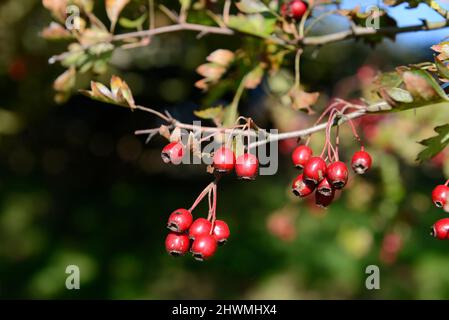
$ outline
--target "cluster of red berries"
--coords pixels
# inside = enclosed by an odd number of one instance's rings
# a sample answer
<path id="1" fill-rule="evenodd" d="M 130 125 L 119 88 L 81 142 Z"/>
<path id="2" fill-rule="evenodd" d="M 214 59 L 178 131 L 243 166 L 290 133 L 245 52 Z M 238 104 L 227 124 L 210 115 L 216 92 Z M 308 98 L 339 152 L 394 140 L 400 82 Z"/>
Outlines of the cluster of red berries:
<path id="1" fill-rule="evenodd" d="M 259 162 L 256 156 L 250 153 L 244 153 L 236 158 L 234 152 L 228 147 L 223 146 L 214 151 L 213 162 L 214 170 L 218 173 L 230 173 L 234 168 L 238 179 L 254 180 L 258 173 L 259 166 Z M 171 142 L 163 148 L 161 154 L 162 160 L 166 163 L 171 163 L 177 165 L 181 163 L 184 153 L 185 148 L 181 142 Z"/>
<path id="2" fill-rule="evenodd" d="M 177 209 L 168 218 L 167 228 L 171 231 L 167 236 L 165 242 L 165 246 L 168 253 L 174 256 L 181 256 L 190 251 L 195 259 L 200 261 L 207 260 L 215 254 L 218 245 L 223 245 L 227 240 L 230 235 L 230 231 L 227 223 L 221 220 L 210 221 L 204 218 L 199 218 L 194 220 L 190 211 L 186 209 Z"/>
<path id="3" fill-rule="evenodd" d="M 235 153 L 225 145 L 223 145 L 213 152 L 212 165 L 216 178 L 216 180 L 207 186 L 198 197 L 190 209 L 179 209 L 173 212 L 169 217 L 167 227 L 171 232 L 167 236 L 165 242 L 165 246 L 168 253 L 175 256 L 183 255 L 190 250 L 196 260 L 207 260 L 215 254 L 218 245 L 224 244 L 227 240 L 230 234 L 229 228 L 226 222 L 216 219 L 217 184 L 222 175 L 230 173 L 234 170 L 238 178 L 248 180 L 254 180 L 258 174 L 259 168 L 259 162 L 256 156 L 248 152 L 244 153 L 236 158 Z M 166 163 L 171 163 L 177 165 L 181 163 L 185 153 L 185 146 L 180 141 L 170 143 L 164 147 L 161 153 L 162 160 Z M 192 211 L 207 194 L 209 201 L 209 214 L 207 218 L 199 218 L 193 221 Z M 250 128 L 249 122 L 241 129 Z"/>
<path id="4" fill-rule="evenodd" d="M 303 17 L 307 10 L 308 6 L 306 2 L 299 0 L 294 0 L 283 3 L 280 9 L 280 11 L 283 17 L 290 18 L 295 20 L 299 20 Z"/>
<path id="5" fill-rule="evenodd" d="M 313 156 L 313 151 L 308 145 L 300 145 L 292 152 L 292 160 L 294 165 L 298 168 L 304 171 L 296 177 L 297 178 L 293 181 L 292 190 L 295 195 L 301 197 L 306 197 L 310 195 L 315 191 L 315 201 L 316 205 L 324 208 L 330 205 L 334 199 L 336 190 L 341 190 L 346 186 L 348 179 L 348 169 L 345 163 L 337 160 L 329 164 L 320 156 Z M 352 157 L 351 166 L 355 173 L 359 174 L 363 174 L 370 169 L 372 162 L 370 154 L 361 147 L 361 150 L 356 152 Z"/>
<path id="6" fill-rule="evenodd" d="M 236 174 L 238 178 L 248 180 L 254 180 L 258 173 L 259 162 L 256 156 L 250 153 L 244 153 L 236 158 L 234 152 L 230 149 L 224 146 L 222 146 L 214 152 L 213 161 L 213 166 L 215 170 L 219 173 L 228 173 L 235 169 Z"/>
<path id="7" fill-rule="evenodd" d="M 449 196 L 449 180 L 443 185 L 439 185 L 434 188 L 432 192 L 432 200 L 436 207 L 441 208 L 446 208 Z M 449 239 L 449 218 L 444 218 L 439 220 L 432 226 L 431 231 L 431 235 L 440 240 L 444 240 Z"/>

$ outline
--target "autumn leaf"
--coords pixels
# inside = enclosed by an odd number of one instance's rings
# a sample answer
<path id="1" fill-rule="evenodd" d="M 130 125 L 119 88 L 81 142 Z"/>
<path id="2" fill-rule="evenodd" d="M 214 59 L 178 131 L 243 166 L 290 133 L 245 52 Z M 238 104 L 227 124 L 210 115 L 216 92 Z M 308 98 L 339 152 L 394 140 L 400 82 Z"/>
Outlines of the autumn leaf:
<path id="1" fill-rule="evenodd" d="M 233 62 L 235 55 L 232 51 L 224 49 L 218 49 L 210 53 L 206 59 L 207 61 L 223 66 L 223 67 L 227 67 Z"/>
<path id="2" fill-rule="evenodd" d="M 301 110 L 306 112 L 309 114 L 313 114 L 312 106 L 316 103 L 319 97 L 319 93 L 317 92 L 309 93 L 295 86 L 289 91 L 288 95 L 290 98 L 292 102 L 292 108 L 296 110 Z"/>
<path id="3" fill-rule="evenodd" d="M 48 40 L 54 40 L 69 39 L 73 37 L 71 33 L 64 27 L 60 24 L 56 22 L 51 22 L 49 26 L 45 28 L 41 31 L 40 36 Z"/>
<path id="4" fill-rule="evenodd" d="M 66 9 L 68 2 L 67 0 L 42 0 L 42 3 L 45 8 L 50 11 L 55 18 L 60 22 L 65 22 L 66 13 Z"/>
<path id="5" fill-rule="evenodd" d="M 75 68 L 72 67 L 67 70 L 63 73 L 54 81 L 53 86 L 54 90 L 59 91 L 65 92 L 69 91 L 74 87 L 76 78 L 76 73 Z"/>
<path id="6" fill-rule="evenodd" d="M 108 17 L 111 22 L 111 29 L 110 27 L 111 33 L 115 28 L 115 26 L 120 15 L 120 14 L 125 7 L 130 1 L 131 0 L 106 0 L 106 3 L 105 1 L 107 15 Z"/>

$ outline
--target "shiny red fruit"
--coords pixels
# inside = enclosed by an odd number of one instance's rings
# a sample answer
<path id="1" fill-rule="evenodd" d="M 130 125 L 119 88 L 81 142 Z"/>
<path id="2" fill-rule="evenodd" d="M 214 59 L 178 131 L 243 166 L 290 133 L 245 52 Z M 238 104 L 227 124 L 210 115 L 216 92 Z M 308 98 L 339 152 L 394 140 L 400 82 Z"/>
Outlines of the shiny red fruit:
<path id="1" fill-rule="evenodd" d="M 292 154 L 292 159 L 293 163 L 296 167 L 301 169 L 305 166 L 312 156 L 313 152 L 311 148 L 305 145 L 301 145 L 297 147 L 296 147 Z"/>
<path id="2" fill-rule="evenodd" d="M 211 235 L 207 234 L 206 235 L 202 235 L 196 238 L 193 242 L 191 247 L 191 251 L 195 259 L 201 261 L 206 260 L 213 256 L 215 254 L 217 247 L 217 243 L 216 239 Z"/>
<path id="3" fill-rule="evenodd" d="M 438 185 L 433 189 L 432 194 L 432 200 L 436 207 L 440 208 L 445 206 L 447 202 L 449 195 L 449 187 L 445 185 Z"/>
<path id="4" fill-rule="evenodd" d="M 192 223 L 189 229 L 189 238 L 191 239 L 195 239 L 200 236 L 210 234 L 210 233 L 212 226 L 211 222 L 204 218 L 198 218 Z"/>
<path id="5" fill-rule="evenodd" d="M 355 173 L 359 174 L 363 174 L 368 170 L 371 168 L 372 163 L 372 159 L 368 152 L 364 151 L 363 148 L 359 151 L 355 152 L 355 153 L 352 158 L 351 165 Z"/>
<path id="6" fill-rule="evenodd" d="M 161 157 L 165 164 L 166 163 L 171 163 L 176 165 L 180 164 L 184 155 L 184 146 L 179 142 L 173 142 L 171 143 L 170 143 L 164 147 L 161 153 Z"/>
<path id="7" fill-rule="evenodd" d="M 334 189 L 327 178 L 325 178 L 318 184 L 316 192 L 321 194 L 325 196 L 330 196 L 334 193 Z"/>
<path id="8" fill-rule="evenodd" d="M 257 157 L 254 155 L 249 153 L 245 153 L 237 158 L 235 166 L 235 170 L 237 175 L 240 179 L 254 180 L 258 173 L 259 163 Z"/>
<path id="9" fill-rule="evenodd" d="M 348 169 L 345 163 L 344 163 L 340 161 L 336 161 L 338 162 L 331 163 L 327 168 L 326 174 L 328 182 L 336 189 L 343 189 L 346 184 L 348 180 Z"/>
<path id="10" fill-rule="evenodd" d="M 192 223 L 193 219 L 192 215 L 190 211 L 185 209 L 177 209 L 169 216 L 167 224 L 167 228 L 175 232 L 184 232 L 188 230 Z"/>
<path id="11" fill-rule="evenodd" d="M 303 175 L 304 173 L 304 180 L 305 180 L 312 183 L 317 184 L 323 180 L 326 174 L 326 168 L 327 170 L 326 162 L 320 157 L 312 157 L 307 163 L 304 168 Z"/>
<path id="12" fill-rule="evenodd" d="M 440 240 L 444 240 L 449 239 L 449 218 L 445 218 L 440 220 L 439 220 L 434 224 L 432 228 L 431 235 Z"/>
<path id="13" fill-rule="evenodd" d="M 176 233 L 172 232 L 167 235 L 165 242 L 165 246 L 168 253 L 174 256 L 180 256 L 185 254 L 189 249 L 190 245 L 190 241 L 187 235 L 182 233 Z"/>
<path id="14" fill-rule="evenodd" d="M 307 4 L 304 2 L 300 0 L 294 0 L 289 3 L 289 9 L 291 17 L 298 20 L 301 19 L 307 10 Z"/>
<path id="15" fill-rule="evenodd" d="M 216 220 L 214 226 L 213 235 L 216 241 L 221 245 L 226 243 L 230 235 L 230 231 L 228 226 L 227 223 L 221 220 Z"/>
<path id="16" fill-rule="evenodd" d="M 317 191 L 316 193 L 315 191 L 315 203 L 318 207 L 325 208 L 329 206 L 332 202 L 334 199 L 335 193 L 333 190 L 330 195 L 325 195 Z"/>
<path id="17" fill-rule="evenodd" d="M 213 165 L 215 169 L 219 172 L 225 173 L 233 170 L 235 165 L 235 156 L 233 152 L 233 151 L 226 147 L 221 147 L 215 151 L 213 159 Z"/>
<path id="18" fill-rule="evenodd" d="M 297 176 L 293 182 L 292 187 L 292 192 L 297 196 L 301 197 L 305 197 L 311 194 L 315 189 L 315 184 L 304 180 L 303 178 L 303 174 L 301 174 Z"/>

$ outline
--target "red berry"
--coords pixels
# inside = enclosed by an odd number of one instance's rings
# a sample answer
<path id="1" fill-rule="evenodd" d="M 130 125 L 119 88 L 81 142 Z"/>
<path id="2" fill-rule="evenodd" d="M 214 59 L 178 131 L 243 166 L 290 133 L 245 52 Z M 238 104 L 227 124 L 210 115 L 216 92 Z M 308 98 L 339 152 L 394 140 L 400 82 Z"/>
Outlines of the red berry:
<path id="1" fill-rule="evenodd" d="M 436 207 L 440 208 L 445 206 L 447 202 L 449 195 L 449 187 L 445 185 L 438 185 L 433 189 L 432 194 L 432 200 Z"/>
<path id="2" fill-rule="evenodd" d="M 217 248 L 217 242 L 214 237 L 208 234 L 206 234 L 198 237 L 193 241 L 191 249 L 192 254 L 195 259 L 201 261 L 206 260 L 213 256 Z"/>
<path id="3" fill-rule="evenodd" d="M 431 235 L 440 240 L 442 240 L 449 239 L 449 218 L 445 218 L 438 221 L 434 224 L 432 228 Z"/>
<path id="4" fill-rule="evenodd" d="M 317 184 L 323 180 L 326 174 L 326 164 L 324 160 L 320 157 L 312 157 L 307 163 L 304 168 L 304 180 L 308 181 L 312 183 Z"/>
<path id="5" fill-rule="evenodd" d="M 235 156 L 233 152 L 233 151 L 226 147 L 220 147 L 219 149 L 215 151 L 213 159 L 213 165 L 215 169 L 219 172 L 221 172 L 225 173 L 233 170 L 235 163 Z"/>
<path id="6" fill-rule="evenodd" d="M 292 154 L 292 159 L 293 163 L 296 167 L 301 169 L 305 166 L 312 156 L 313 152 L 311 148 L 305 145 L 301 145 L 297 147 L 296 148 Z"/>
<path id="7" fill-rule="evenodd" d="M 355 173 L 359 174 L 363 174 L 368 170 L 370 169 L 372 162 L 371 156 L 370 156 L 368 152 L 364 151 L 363 148 L 359 151 L 355 152 L 355 153 L 352 158 L 351 165 Z"/>
<path id="8" fill-rule="evenodd" d="M 331 196 L 334 192 L 334 190 L 327 177 L 318 184 L 317 190 L 316 192 L 321 194 L 325 196 Z"/>
<path id="9" fill-rule="evenodd" d="M 254 155 L 249 153 L 245 153 L 237 158 L 235 166 L 235 170 L 237 175 L 240 179 L 254 180 L 258 172 L 259 163 L 257 157 Z"/>
<path id="10" fill-rule="evenodd" d="M 214 226 L 213 235 L 219 245 L 225 244 L 230 235 L 230 231 L 228 226 L 227 223 L 221 220 L 216 220 Z"/>
<path id="11" fill-rule="evenodd" d="M 327 168 L 326 174 L 327 178 L 332 186 L 336 189 L 343 189 L 346 184 L 348 180 L 348 171 L 347 167 L 344 162 L 338 161 L 329 165 Z"/>
<path id="12" fill-rule="evenodd" d="M 167 228 L 175 232 L 184 232 L 188 230 L 192 223 L 193 219 L 192 215 L 190 211 L 185 209 L 177 209 L 169 216 L 167 224 Z"/>
<path id="13" fill-rule="evenodd" d="M 289 5 L 290 13 L 291 17 L 298 20 L 302 18 L 302 17 L 305 13 L 307 11 L 307 7 L 306 3 L 300 0 L 294 0 L 289 3 Z"/>
<path id="14" fill-rule="evenodd" d="M 171 163 L 176 165 L 180 164 L 184 155 L 184 146 L 179 142 L 174 142 L 170 143 L 164 147 L 161 153 L 162 160 L 166 163 Z"/>
<path id="15" fill-rule="evenodd" d="M 192 223 L 189 229 L 189 238 L 191 239 L 195 239 L 200 236 L 203 235 L 210 234 L 211 229 L 212 225 L 210 221 L 204 218 L 198 218 Z"/>
<path id="16" fill-rule="evenodd" d="M 330 195 L 325 195 L 317 191 L 316 193 L 315 191 L 315 204 L 320 207 L 325 208 L 329 206 L 332 202 L 334 198 L 335 194 L 334 190 L 332 188 L 332 191 Z"/>
<path id="17" fill-rule="evenodd" d="M 292 187 L 292 192 L 297 196 L 301 197 L 305 197 L 309 195 L 313 192 L 315 188 L 315 184 L 309 182 L 304 180 L 303 178 L 303 174 L 301 174 L 297 176 L 293 182 Z"/>
<path id="18" fill-rule="evenodd" d="M 165 242 L 165 246 L 168 253 L 174 256 L 179 256 L 183 255 L 189 250 L 190 242 L 189 238 L 186 234 L 170 232 L 167 236 Z"/>

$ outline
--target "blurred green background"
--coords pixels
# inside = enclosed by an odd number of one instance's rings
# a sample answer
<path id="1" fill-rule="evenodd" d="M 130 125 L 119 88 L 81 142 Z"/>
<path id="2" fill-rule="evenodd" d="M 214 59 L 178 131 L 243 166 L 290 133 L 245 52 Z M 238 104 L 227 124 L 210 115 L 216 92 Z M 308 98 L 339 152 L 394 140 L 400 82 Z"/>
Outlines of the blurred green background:
<path id="1" fill-rule="evenodd" d="M 421 147 L 415 142 L 432 135 L 432 127 L 449 121 L 449 110 L 424 109 L 392 115 L 365 118 L 360 126 L 374 158 L 374 169 L 364 177 L 354 177 L 340 199 L 329 210 L 319 210 L 307 201 L 299 201 L 290 195 L 290 185 L 295 173 L 288 156 L 296 141 L 280 143 L 279 173 L 275 176 L 263 176 L 251 183 L 238 182 L 233 176 L 226 177 L 219 186 L 218 215 L 229 223 L 232 235 L 230 241 L 209 262 L 199 263 L 189 257 L 173 258 L 164 253 L 165 221 L 173 209 L 189 206 L 211 178 L 202 166 L 165 166 L 160 159 L 160 150 L 165 141 L 158 137 L 145 145 L 145 137 L 134 137 L 133 130 L 154 127 L 159 124 L 151 115 L 106 105 L 75 94 L 65 105 L 56 105 L 53 100 L 52 82 L 64 69 L 47 63 L 49 57 L 64 50 L 64 44 L 48 42 L 39 37 L 39 31 L 50 22 L 50 16 L 37 0 L 5 1 L 0 4 L 0 298 L 206 299 L 210 298 L 285 299 L 346 298 L 449 299 L 449 243 L 430 238 L 429 227 L 444 214 L 431 205 L 430 192 L 435 185 L 443 182 L 449 171 L 446 151 L 428 164 L 419 165 L 413 160 Z M 190 32 L 155 37 L 150 47 L 115 53 L 109 74 L 97 79 L 104 82 L 113 73 L 121 75 L 131 86 L 139 104 L 169 110 L 172 115 L 186 122 L 194 120 L 192 113 L 202 103 L 202 93 L 191 85 L 200 78 L 194 71 L 215 48 L 237 48 L 242 40 L 212 36 L 198 41 Z M 374 69 L 389 70 L 398 65 L 432 59 L 430 45 L 440 40 L 443 34 L 422 34 L 405 37 L 396 44 L 388 40 L 374 49 L 360 43 L 348 42 L 324 47 L 314 55 L 308 54 L 303 62 L 303 78 L 308 87 L 349 99 L 362 81 L 369 81 Z M 254 118 L 261 127 L 302 128 L 313 119 L 272 102 L 263 86 L 245 95 L 240 111 Z M 373 263 L 381 269 L 381 289 L 370 291 L 365 288 L 365 268 Z M 81 290 L 67 290 L 65 268 L 72 263 L 81 268 Z M 357 147 L 345 130 L 342 158 L 347 161 Z M 318 151 L 323 136 L 318 135 L 312 140 Z M 201 206 L 194 215 L 206 215 L 206 206 Z M 331 23 L 322 25 L 323 31 L 336 27 Z"/>

